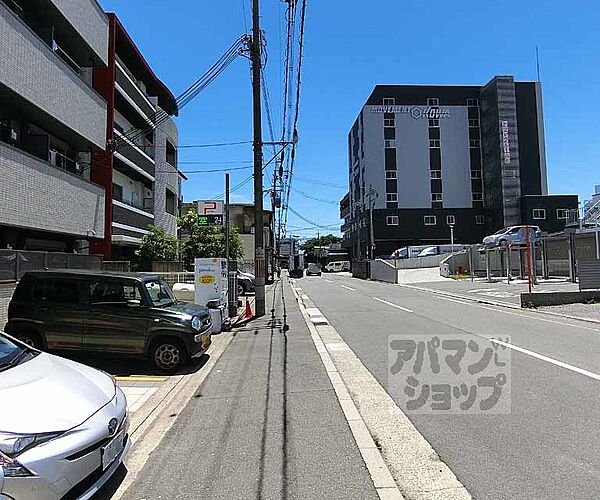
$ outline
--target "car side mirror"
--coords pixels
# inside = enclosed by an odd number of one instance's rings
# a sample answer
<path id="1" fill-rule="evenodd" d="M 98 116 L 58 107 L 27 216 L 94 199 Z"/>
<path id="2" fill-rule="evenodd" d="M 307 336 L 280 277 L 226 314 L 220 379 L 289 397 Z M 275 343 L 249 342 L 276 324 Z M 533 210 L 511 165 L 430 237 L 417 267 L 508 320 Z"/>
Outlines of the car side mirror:
<path id="1" fill-rule="evenodd" d="M 130 307 L 140 307 L 141 305 L 141 301 L 136 299 L 131 299 L 127 300 L 127 306 Z"/>

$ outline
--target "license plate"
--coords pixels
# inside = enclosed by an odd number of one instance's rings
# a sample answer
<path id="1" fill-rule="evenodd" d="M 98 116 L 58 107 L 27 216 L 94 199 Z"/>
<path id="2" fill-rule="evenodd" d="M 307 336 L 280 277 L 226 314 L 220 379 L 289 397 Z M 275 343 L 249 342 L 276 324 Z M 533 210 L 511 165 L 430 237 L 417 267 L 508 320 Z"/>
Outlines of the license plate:
<path id="1" fill-rule="evenodd" d="M 102 464 L 103 470 L 106 470 L 122 452 L 124 448 L 124 431 L 121 431 L 105 446 L 101 448 L 102 460 Z"/>

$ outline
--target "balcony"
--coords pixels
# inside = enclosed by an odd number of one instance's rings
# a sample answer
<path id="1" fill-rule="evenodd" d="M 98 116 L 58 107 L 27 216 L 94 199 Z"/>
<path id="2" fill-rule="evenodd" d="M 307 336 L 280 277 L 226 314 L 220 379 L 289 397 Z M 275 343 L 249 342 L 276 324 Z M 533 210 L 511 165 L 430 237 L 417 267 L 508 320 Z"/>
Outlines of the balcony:
<path id="1" fill-rule="evenodd" d="M 134 176 L 134 180 L 141 180 L 152 183 L 155 179 L 155 164 L 153 160 L 141 152 L 137 147 L 127 145 L 123 147 L 119 147 L 118 151 L 114 153 L 115 167 L 125 172 L 129 177 Z"/>
<path id="2" fill-rule="evenodd" d="M 140 230 L 146 230 L 149 224 L 153 224 L 154 216 L 140 209 L 133 207 L 128 206 L 124 203 L 113 200 L 113 222 L 118 224 Z"/>
<path id="3" fill-rule="evenodd" d="M 117 60 L 116 63 L 116 75 L 117 91 L 122 94 L 124 98 L 128 101 L 129 105 L 135 109 L 143 118 L 153 121 L 156 111 L 154 106 L 137 84 L 135 79 L 122 63 Z M 125 97 L 125 93 L 129 98 Z"/>
<path id="4" fill-rule="evenodd" d="M 104 238 L 105 193 L 103 188 L 65 170 L 56 167 L 30 154 L 4 143 L 0 142 L 0 158 L 2 158 L 2 169 L 6 175 L 7 189 L 3 189 L 2 208 L 0 215 L 0 224 L 85 237 Z"/>
<path id="5" fill-rule="evenodd" d="M 5 52 L 0 60 L 0 83 L 10 89 L 26 102 L 31 104 L 38 110 L 37 114 L 50 116 L 90 143 L 100 148 L 104 148 L 106 143 L 106 102 L 73 71 L 71 67 L 54 52 L 51 47 L 9 9 L 4 2 L 0 2 L 0 32 L 3 36 L 3 45 L 12 49 Z"/>

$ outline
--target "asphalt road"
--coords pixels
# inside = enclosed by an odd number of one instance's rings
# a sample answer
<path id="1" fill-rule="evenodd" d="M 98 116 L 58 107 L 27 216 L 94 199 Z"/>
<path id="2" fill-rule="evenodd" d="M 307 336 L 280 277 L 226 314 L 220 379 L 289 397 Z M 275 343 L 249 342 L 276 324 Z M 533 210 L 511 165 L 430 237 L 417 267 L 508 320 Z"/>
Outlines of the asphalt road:
<path id="1" fill-rule="evenodd" d="M 600 496 L 600 437 L 597 431 L 600 421 L 600 402 L 597 397 L 600 381 L 600 327 L 589 323 L 567 320 L 536 312 L 522 311 L 451 299 L 410 288 L 328 274 L 321 277 L 302 278 L 298 283 L 383 387 L 388 387 L 388 335 L 401 333 L 414 335 L 465 334 L 475 339 L 510 337 L 511 369 L 510 373 L 511 405 L 509 414 L 473 415 L 409 414 L 410 419 L 476 499 L 592 499 Z"/>

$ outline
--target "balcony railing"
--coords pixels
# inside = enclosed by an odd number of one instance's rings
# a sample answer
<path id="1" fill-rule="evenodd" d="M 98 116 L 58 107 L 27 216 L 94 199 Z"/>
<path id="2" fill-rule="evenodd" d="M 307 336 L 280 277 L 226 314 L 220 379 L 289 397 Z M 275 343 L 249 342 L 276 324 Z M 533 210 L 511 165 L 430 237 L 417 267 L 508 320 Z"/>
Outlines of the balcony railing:
<path id="1" fill-rule="evenodd" d="M 154 208 L 154 198 L 144 198 L 142 202 L 135 202 L 132 200 L 113 198 L 118 202 L 119 202 L 136 209 L 141 210 L 150 214 L 153 214 Z"/>

